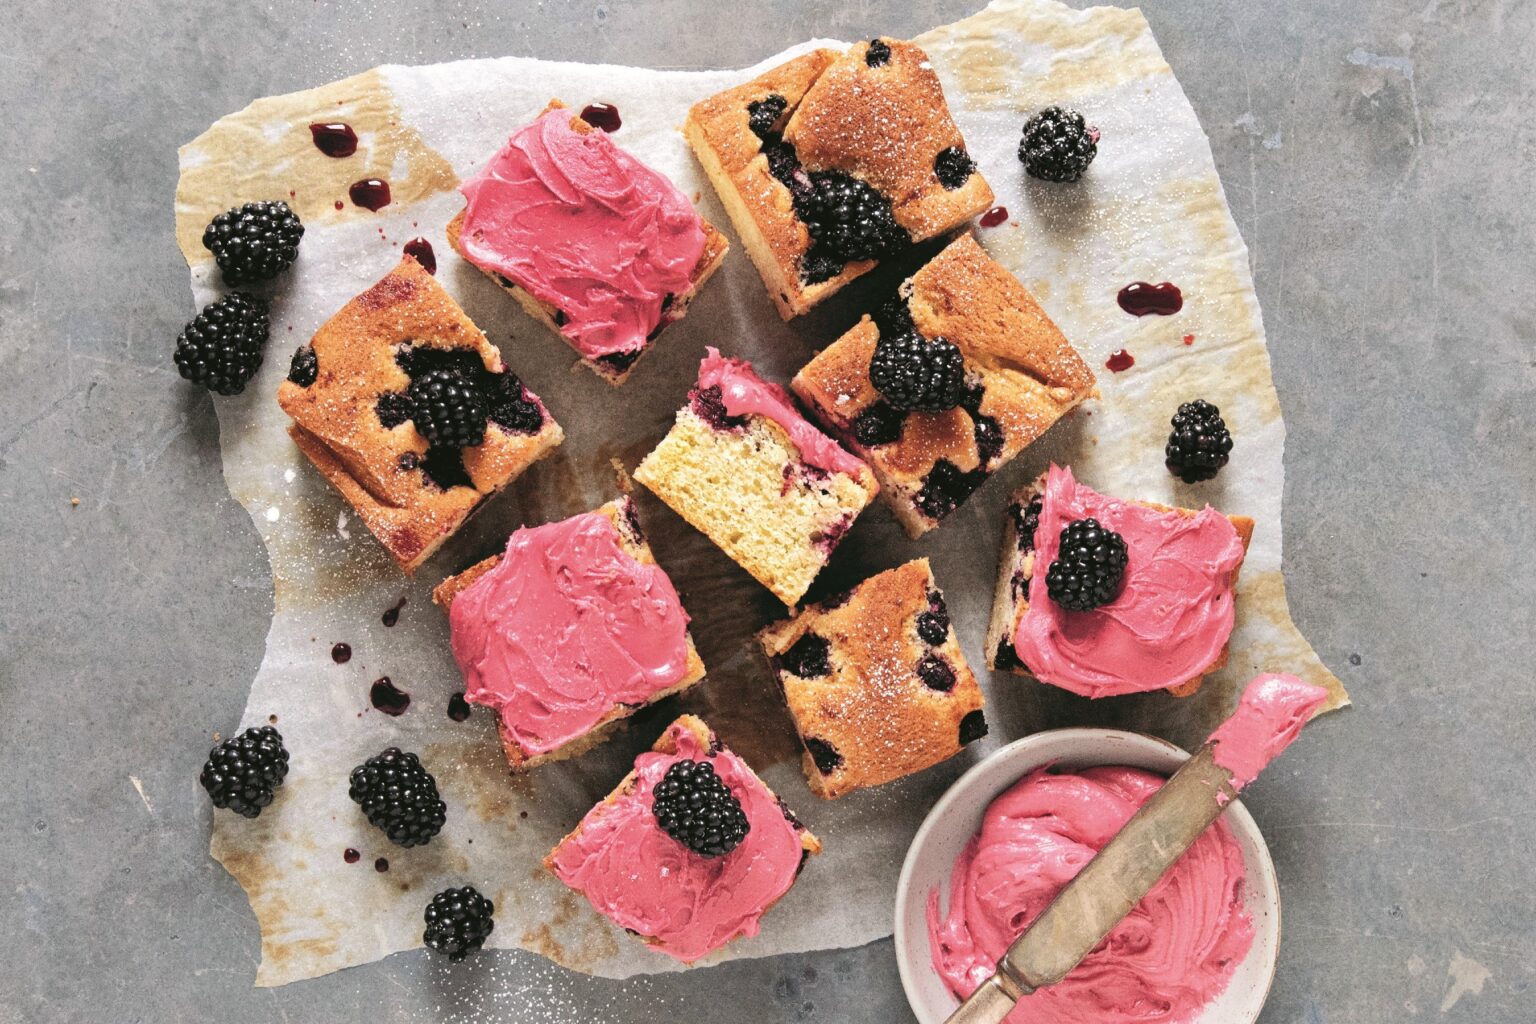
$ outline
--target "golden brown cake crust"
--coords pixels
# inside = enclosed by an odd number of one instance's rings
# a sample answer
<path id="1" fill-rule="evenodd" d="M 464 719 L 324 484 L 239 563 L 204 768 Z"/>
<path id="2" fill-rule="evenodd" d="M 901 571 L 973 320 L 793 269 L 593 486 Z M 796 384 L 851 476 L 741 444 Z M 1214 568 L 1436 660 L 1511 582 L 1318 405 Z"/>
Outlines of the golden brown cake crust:
<path id="1" fill-rule="evenodd" d="M 927 560 L 921 558 L 863 581 L 843 601 L 811 606 L 793 619 L 768 627 L 759 634 L 760 644 L 774 665 L 799 736 L 808 747 L 803 766 L 812 791 L 825 798 L 834 798 L 858 788 L 882 784 L 935 765 L 961 751 L 962 721 L 983 708 L 983 695 L 950 626 L 941 645 L 930 645 L 917 633 L 919 615 L 930 611 L 930 595 L 939 595 Z M 827 640 L 830 673 L 810 679 L 798 676 L 783 656 L 809 633 Z M 954 684 L 948 691 L 932 689 L 919 675 L 918 663 L 929 658 L 941 658 L 953 672 Z M 821 772 L 809 748 L 816 743 L 825 744 L 841 759 L 831 771 Z M 968 738 L 978 739 L 984 726 Z"/>
<path id="2" fill-rule="evenodd" d="M 380 395 L 405 391 L 411 381 L 395 358 L 402 345 L 472 351 L 489 373 L 504 372 L 500 356 L 447 292 L 413 258 L 405 257 L 388 275 L 349 302 L 318 329 L 310 343 L 318 364 L 316 380 L 306 388 L 286 379 L 278 389 L 278 404 L 295 420 L 290 432 L 301 450 L 339 490 L 406 572 L 411 572 L 460 526 L 474 508 L 559 444 L 564 433 L 532 392 L 525 393 L 544 415 L 541 430 L 532 434 L 513 433 L 489 421 L 482 444 L 462 450 L 464 468 L 474 486 L 441 488 L 427 481 L 421 466 L 429 445 L 410 420 L 385 428 L 376 410 Z"/>
<path id="3" fill-rule="evenodd" d="M 498 716 L 498 733 L 505 755 L 514 771 L 525 771 L 549 762 L 568 759 L 580 755 L 611 736 L 621 721 L 643 707 L 684 691 L 701 681 L 706 671 L 690 633 L 686 633 L 687 661 L 683 676 L 675 685 L 655 693 L 645 704 L 632 707 L 615 707 L 588 732 L 551 751 L 530 757 L 520 747 Z M 594 510 L 614 524 L 621 548 L 639 563 L 654 565 L 656 560 L 639 526 L 632 499 L 626 495 L 605 504 Z M 439 584 L 432 592 L 433 602 L 448 612 L 455 598 L 499 563 L 503 555 L 497 554 L 482 560 Z"/>
<path id="4" fill-rule="evenodd" d="M 889 444 L 861 446 L 852 432 L 853 421 L 882 397 L 870 382 L 868 368 L 881 331 L 869 316 L 806 364 L 790 385 L 824 424 L 874 467 L 886 500 L 914 538 L 940 521 L 918 508 L 918 496 L 934 467 L 943 460 L 962 473 L 989 475 L 1008 463 L 1076 405 L 1097 394 L 1095 376 L 1055 324 L 1017 279 L 967 234 L 948 245 L 899 289 L 921 334 L 951 340 L 964 356 L 968 385 L 982 388 L 976 412 L 1001 432 L 1001 448 L 984 465 L 977 441 L 977 419 L 964 405 L 940 413 L 912 412 L 904 417 L 900 438 Z"/>

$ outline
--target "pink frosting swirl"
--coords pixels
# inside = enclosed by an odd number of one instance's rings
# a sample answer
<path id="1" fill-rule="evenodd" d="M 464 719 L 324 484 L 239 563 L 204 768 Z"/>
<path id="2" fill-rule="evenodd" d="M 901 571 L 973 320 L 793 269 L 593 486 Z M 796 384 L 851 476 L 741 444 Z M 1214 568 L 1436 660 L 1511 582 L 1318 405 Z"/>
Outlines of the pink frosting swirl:
<path id="1" fill-rule="evenodd" d="M 928 893 L 927 916 L 933 965 L 957 997 L 965 998 L 994 973 L 995 962 L 1073 877 L 1163 784 L 1161 776 L 1130 767 L 1097 767 L 1074 773 L 1033 772 L 996 799 L 986 811 L 981 830 L 966 846 L 952 870 L 947 917 L 940 915 L 938 890 Z M 1007 1019 L 1012 1024 L 1182 1024 L 1223 991 L 1253 942 L 1253 925 L 1241 899 L 1245 875 L 1241 853 L 1223 821 L 1207 830 L 1111 933 L 1065 980 L 1021 999 Z"/>
<path id="2" fill-rule="evenodd" d="M 1231 634 L 1235 617 L 1232 576 L 1245 557 L 1241 538 L 1228 519 L 1208 506 L 1191 518 L 1106 496 L 1076 482 L 1070 470 L 1053 465 L 1048 472 L 1035 544 L 1035 564 L 1029 587 L 1029 605 L 1015 636 L 1015 649 L 1023 662 L 1038 679 L 1090 698 L 1156 690 L 1179 685 L 1203 673 L 1215 661 Z M 1059 552 L 1060 531 L 1072 521 L 1090 517 L 1122 536 L 1129 552 L 1123 589 L 1113 601 L 1087 612 L 1067 611 L 1047 597 L 1046 573 Z"/>
<path id="3" fill-rule="evenodd" d="M 762 914 L 792 886 L 803 855 L 799 836 L 775 798 L 738 757 L 726 749 L 709 755 L 691 731 L 675 723 L 670 732 L 677 745 L 677 754 L 643 753 L 635 761 L 635 786 L 612 801 L 601 803 L 586 815 L 579 830 L 556 849 L 551 864 L 560 880 L 585 894 L 592 906 L 617 924 L 656 941 L 655 948 L 684 962 L 695 961 L 738 936 L 756 935 Z M 742 804 L 750 829 L 739 847 L 719 858 L 702 858 L 660 830 L 652 811 L 652 791 L 673 762 L 711 758 L 716 772 Z"/>
<path id="4" fill-rule="evenodd" d="M 1328 697 L 1328 690 L 1287 674 L 1264 674 L 1253 679 L 1245 689 L 1234 714 L 1214 731 L 1210 737 L 1215 763 L 1231 772 L 1233 790 L 1240 790 L 1248 784 L 1299 735 L 1303 727 Z"/>
<path id="5" fill-rule="evenodd" d="M 707 347 L 705 359 L 701 361 L 698 383 L 700 389 L 719 386 L 726 413 L 732 416 L 758 415 L 769 418 L 785 430 L 805 462 L 823 470 L 858 477 L 868 469 L 864 463 L 844 450 L 830 437 L 819 430 L 801 415 L 783 387 L 762 380 L 745 360 L 723 357 L 715 347 Z"/>
<path id="6" fill-rule="evenodd" d="M 499 563 L 456 596 L 450 607 L 451 646 L 466 683 L 465 700 L 497 709 L 508 736 L 529 756 L 547 753 L 588 732 L 618 704 L 640 704 L 682 679 L 688 666 L 687 616 L 669 579 L 660 566 L 638 562 L 620 547 L 616 526 L 604 516 L 593 511 L 556 523 L 515 531 Z"/>
<path id="7" fill-rule="evenodd" d="M 616 146 L 604 131 L 575 131 L 572 111 L 555 108 L 516 132 L 480 173 L 460 184 L 467 203 L 460 246 L 474 265 L 505 277 L 565 315 L 561 331 L 575 349 L 588 358 L 639 350 L 659 324 L 666 297 L 685 293 L 706 242 L 702 220 L 686 197 L 668 180 Z"/>

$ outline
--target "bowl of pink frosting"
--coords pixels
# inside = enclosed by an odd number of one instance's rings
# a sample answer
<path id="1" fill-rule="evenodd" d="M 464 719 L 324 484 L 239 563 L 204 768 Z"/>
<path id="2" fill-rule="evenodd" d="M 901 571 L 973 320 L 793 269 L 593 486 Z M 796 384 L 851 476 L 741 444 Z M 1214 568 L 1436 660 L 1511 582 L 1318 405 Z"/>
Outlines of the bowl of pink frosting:
<path id="1" fill-rule="evenodd" d="M 1038 733 L 1005 746 L 963 775 L 930 811 L 909 848 L 897 886 L 894 933 L 900 975 L 910 1005 L 921 1024 L 939 1024 L 992 973 L 996 958 L 1189 755 L 1169 742 L 1143 735 L 1100 728 L 1074 728 Z M 1064 981 L 1022 999 L 1007 1021 L 1012 1024 L 1250 1024 L 1258 1018 L 1273 979 L 1279 947 L 1280 907 L 1275 871 L 1259 829 L 1240 802 L 1235 802 L 1110 934 Z"/>

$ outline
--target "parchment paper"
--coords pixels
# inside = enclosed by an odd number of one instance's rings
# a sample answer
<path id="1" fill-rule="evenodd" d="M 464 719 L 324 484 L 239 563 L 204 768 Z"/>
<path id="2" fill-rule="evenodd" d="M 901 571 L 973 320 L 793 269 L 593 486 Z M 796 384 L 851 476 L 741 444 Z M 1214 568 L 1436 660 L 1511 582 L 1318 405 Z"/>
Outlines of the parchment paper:
<path id="1" fill-rule="evenodd" d="M 591 509 L 615 493 L 610 458 L 631 467 L 667 430 L 707 343 L 749 359 L 780 381 L 856 320 L 913 262 L 857 284 L 817 313 L 784 326 L 740 248 L 620 391 L 576 366 L 574 354 L 447 247 L 442 228 L 462 204 L 453 186 L 550 100 L 617 103 L 624 123 L 615 140 L 697 196 L 704 214 L 727 231 L 728 222 L 676 129 L 690 103 L 780 62 L 811 43 L 745 71 L 669 72 L 505 58 L 414 68 L 388 66 L 302 93 L 259 100 L 182 148 L 176 227 L 199 306 L 222 292 L 199 235 L 213 214 L 247 199 L 288 197 L 308 226 L 296 267 L 267 290 L 275 305 L 268 360 L 243 397 L 217 400 L 225 477 L 267 544 L 274 582 L 274 618 L 241 727 L 275 720 L 293 753 L 292 770 L 275 803 L 255 822 L 216 813 L 210 851 L 244 886 L 263 932 L 258 986 L 309 978 L 420 945 L 422 907 L 442 887 L 472 882 L 497 903 L 493 946 L 522 946 L 578 970 L 614 977 L 678 968 L 598 917 L 543 870 L 539 861 L 679 710 L 700 712 L 802 815 L 827 847 L 752 939 L 734 943 L 712 960 L 861 944 L 890 933 L 894 883 L 909 838 L 934 798 L 979 755 L 1032 730 L 1082 722 L 1137 728 L 1193 746 L 1232 705 L 1235 686 L 1260 670 L 1290 670 L 1348 697 L 1291 624 L 1281 574 L 1282 423 L 1244 246 L 1229 214 L 1202 129 L 1139 12 L 1105 8 L 1076 12 L 1045 0 L 1000 0 L 978 15 L 923 35 L 957 121 L 1010 219 L 978 236 L 1034 292 L 1099 373 L 1104 397 L 1061 424 L 927 538 L 911 543 L 878 505 L 861 517 L 811 597 L 924 553 L 932 558 L 962 641 L 988 692 L 991 737 L 945 765 L 901 782 L 825 804 L 806 791 L 789 722 L 751 633 L 784 612 L 771 595 L 643 491 L 640 509 L 657 555 L 682 592 L 709 676 L 691 695 L 640 715 L 618 738 L 581 758 L 514 779 L 505 770 L 488 713 L 454 723 L 445 708 L 461 684 L 448 650 L 446 617 L 427 598 L 435 582 L 501 547 L 511 529 Z M 434 244 L 441 279 L 566 428 L 566 444 L 493 502 L 409 582 L 291 443 L 273 395 L 293 350 L 350 297 L 384 275 L 416 236 Z M 986 678 L 982 648 L 1006 496 L 1053 459 L 1071 463 L 1082 481 L 1119 495 L 1247 513 L 1259 523 L 1242 575 L 1231 664 L 1190 700 L 1157 695 L 1090 702 L 1002 673 Z M 426 848 L 392 848 L 346 798 L 348 770 L 389 744 L 420 752 L 450 805 L 446 830 Z M 1014 153 L 1023 117 L 1056 101 L 1083 109 L 1105 135 L 1093 169 L 1077 187 L 1048 186 L 1024 177 Z M 1161 449 L 1176 404 L 1201 395 L 1219 404 L 1237 439 L 1232 462 L 1215 483 L 1185 489 L 1163 469 Z M 1133 319 L 1116 307 L 1116 291 L 1134 279 L 1177 282 L 1187 301 L 1177 317 Z M 335 161 L 312 147 L 308 124 L 345 119 L 362 137 L 357 156 Z M 389 180 L 394 202 L 375 214 L 346 203 L 347 184 L 370 175 Z M 369 708 L 369 682 L 384 674 L 413 696 L 409 710 L 394 719 Z M 1126 347 L 1137 365 L 1120 375 L 1100 369 L 1109 353 Z M 393 629 L 380 616 L 403 596 L 407 600 Z M 332 643 L 350 643 L 351 662 L 332 663 Z"/>

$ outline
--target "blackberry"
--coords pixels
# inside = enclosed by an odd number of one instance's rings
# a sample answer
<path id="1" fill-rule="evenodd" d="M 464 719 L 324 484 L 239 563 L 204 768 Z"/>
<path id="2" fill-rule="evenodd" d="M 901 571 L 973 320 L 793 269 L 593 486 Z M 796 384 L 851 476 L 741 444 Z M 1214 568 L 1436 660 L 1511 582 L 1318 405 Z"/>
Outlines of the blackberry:
<path id="1" fill-rule="evenodd" d="M 836 256 L 821 248 L 817 247 L 806 253 L 802 260 L 801 275 L 806 284 L 817 284 L 832 279 L 842 272 L 846 264 L 846 260 Z"/>
<path id="2" fill-rule="evenodd" d="M 215 807 L 229 809 L 246 818 L 254 818 L 273 801 L 275 788 L 283 782 L 288 770 L 289 755 L 277 730 L 270 725 L 246 730 L 237 737 L 225 740 L 212 748 L 199 776 L 200 783 L 208 793 Z"/>
<path id="3" fill-rule="evenodd" d="M 266 305 L 261 299 L 241 292 L 235 292 L 207 306 L 185 326 L 177 339 L 174 360 L 182 377 L 211 391 L 226 396 L 240 394 L 262 364 L 262 351 L 269 335 L 269 322 Z"/>
<path id="4" fill-rule="evenodd" d="M 723 390 L 718 384 L 705 388 L 695 388 L 690 394 L 690 406 L 694 414 L 716 431 L 727 431 L 739 429 L 745 426 L 749 420 L 744 416 L 731 416 L 724 405 Z"/>
<path id="5" fill-rule="evenodd" d="M 509 370 L 505 370 L 495 377 L 489 389 L 489 419 L 509 432 L 529 434 L 536 433 L 543 427 L 544 413 L 538 404 L 531 399 L 518 377 Z"/>
<path id="6" fill-rule="evenodd" d="M 494 906 L 491 900 L 483 896 L 472 886 L 450 888 L 436 894 L 424 911 L 425 930 L 423 940 L 426 946 L 449 957 L 450 961 L 461 961 L 470 953 L 479 950 L 494 929 Z"/>
<path id="7" fill-rule="evenodd" d="M 897 409 L 928 412 L 942 412 L 956 407 L 960 402 L 964 388 L 964 359 L 957 346 L 943 337 L 926 338 L 913 329 L 898 333 L 882 334 L 870 362 L 869 374 L 872 385 Z"/>
<path id="8" fill-rule="evenodd" d="M 750 130 L 761 139 L 766 141 L 787 108 L 787 100 L 783 95 L 774 94 L 748 104 L 748 121 Z"/>
<path id="9" fill-rule="evenodd" d="M 431 445 L 457 449 L 478 445 L 483 441 L 488 410 L 484 398 L 472 379 L 453 369 L 433 369 L 412 379 L 408 392 L 413 421 L 418 429 Z"/>
<path id="10" fill-rule="evenodd" d="M 987 478 L 989 474 L 983 467 L 967 472 L 946 459 L 940 459 L 932 467 L 915 499 L 918 510 L 931 519 L 941 520 L 958 508 Z"/>
<path id="11" fill-rule="evenodd" d="M 956 681 L 956 674 L 948 661 L 937 655 L 930 654 L 923 657 L 916 665 L 916 673 L 927 688 L 940 692 L 949 692 L 954 688 Z"/>
<path id="12" fill-rule="evenodd" d="M 1044 499 L 1037 495 L 1029 501 L 1027 505 L 1014 505 L 1011 511 L 1014 516 L 1019 550 L 1026 552 L 1033 550 L 1035 533 L 1038 528 Z"/>
<path id="13" fill-rule="evenodd" d="M 781 668 L 803 679 L 819 678 L 830 674 L 830 643 L 828 639 L 815 633 L 806 632 L 793 645 L 780 656 Z"/>
<path id="14" fill-rule="evenodd" d="M 845 261 L 875 259 L 892 252 L 910 238 L 895 220 L 889 200 L 866 182 L 843 173 L 834 171 L 821 171 L 810 174 L 813 191 L 806 201 L 797 204 L 797 209 L 817 247 Z"/>
<path id="15" fill-rule="evenodd" d="M 1047 589 L 1051 599 L 1068 610 L 1087 611 L 1107 603 L 1115 597 L 1121 587 L 1127 562 L 1127 548 L 1120 535 L 1104 528 L 1093 518 L 1072 521 L 1061 532 L 1058 556 L 1047 571 Z"/>
<path id="16" fill-rule="evenodd" d="M 995 418 L 977 414 L 972 416 L 973 422 L 973 434 L 981 464 L 986 467 L 1000 457 L 1005 447 L 1006 439 L 1001 426 Z"/>
<path id="17" fill-rule="evenodd" d="M 411 419 L 412 406 L 409 398 L 405 392 L 390 392 L 380 394 L 376 402 L 376 413 L 383 427 L 391 429 Z"/>
<path id="18" fill-rule="evenodd" d="M 296 349 L 291 361 L 287 379 L 301 387 L 307 388 L 313 384 L 317 378 L 318 372 L 318 362 L 316 354 L 311 346 L 305 345 Z"/>
<path id="19" fill-rule="evenodd" d="M 301 221 L 284 201 L 246 203 L 216 216 L 205 229 L 201 243 L 214 255 L 226 284 L 234 286 L 270 280 L 293 264 L 304 229 Z"/>
<path id="20" fill-rule="evenodd" d="M 446 804 L 440 799 L 435 781 L 416 755 L 391 746 L 352 770 L 350 777 L 349 797 L 363 809 L 371 825 L 380 829 L 397 845 L 409 847 L 425 844 L 441 830 L 446 818 Z"/>
<path id="21" fill-rule="evenodd" d="M 959 742 L 963 746 L 987 736 L 988 728 L 983 710 L 976 710 L 969 713 L 962 718 L 959 728 Z"/>
<path id="22" fill-rule="evenodd" d="M 843 765 L 844 759 L 840 752 L 830 743 L 817 737 L 808 737 L 803 740 L 804 745 L 819 773 L 823 775 L 829 775 Z"/>
<path id="23" fill-rule="evenodd" d="M 1095 157 L 1100 134 L 1097 128 L 1087 126 L 1082 113 L 1053 106 L 1039 112 L 1026 122 L 1018 149 L 1018 155 L 1029 175 L 1050 182 L 1077 182 Z"/>
<path id="24" fill-rule="evenodd" d="M 870 41 L 866 50 L 865 58 L 866 65 L 872 68 L 882 66 L 890 61 L 892 53 L 890 46 L 883 39 L 875 38 Z"/>
<path id="25" fill-rule="evenodd" d="M 658 824 L 668 835 L 701 856 L 711 858 L 728 854 L 738 846 L 747 835 L 750 825 L 738 799 L 716 773 L 710 761 L 684 760 L 673 762 L 653 791 L 653 813 Z"/>
<path id="26" fill-rule="evenodd" d="M 858 415 L 852 423 L 851 428 L 854 438 L 861 446 L 870 447 L 892 443 L 900 438 L 906 414 L 893 408 L 884 401 L 877 401 Z"/>
<path id="27" fill-rule="evenodd" d="M 942 596 L 935 591 L 928 594 L 928 610 L 918 615 L 916 621 L 916 630 L 920 638 L 926 643 L 932 646 L 941 645 L 947 639 L 951 622 Z"/>
<path id="28" fill-rule="evenodd" d="M 934 167 L 936 177 L 947 191 L 961 188 L 973 173 L 975 166 L 974 162 L 962 147 L 949 147 L 939 152 L 936 157 Z"/>
<path id="29" fill-rule="evenodd" d="M 1228 463 L 1233 440 L 1218 408 L 1202 399 L 1181 404 L 1171 421 L 1172 429 L 1165 448 L 1166 465 L 1171 473 L 1186 483 L 1194 483 L 1211 479 Z"/>

